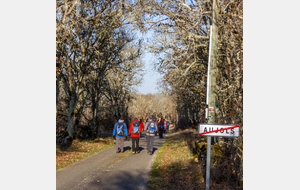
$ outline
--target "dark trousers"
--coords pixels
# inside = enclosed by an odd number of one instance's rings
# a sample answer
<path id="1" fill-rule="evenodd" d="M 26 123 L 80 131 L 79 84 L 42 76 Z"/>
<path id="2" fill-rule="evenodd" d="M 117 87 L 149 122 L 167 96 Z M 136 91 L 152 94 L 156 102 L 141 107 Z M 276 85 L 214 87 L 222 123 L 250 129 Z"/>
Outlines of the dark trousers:
<path id="1" fill-rule="evenodd" d="M 147 139 L 147 150 L 148 152 L 153 151 L 154 137 L 156 136 L 147 136 L 146 141 Z"/>
<path id="2" fill-rule="evenodd" d="M 132 151 L 134 152 L 138 152 L 139 150 L 139 137 L 131 137 L 132 141 Z"/>
<path id="3" fill-rule="evenodd" d="M 159 130 L 159 137 L 162 138 L 163 136 L 163 130 Z"/>

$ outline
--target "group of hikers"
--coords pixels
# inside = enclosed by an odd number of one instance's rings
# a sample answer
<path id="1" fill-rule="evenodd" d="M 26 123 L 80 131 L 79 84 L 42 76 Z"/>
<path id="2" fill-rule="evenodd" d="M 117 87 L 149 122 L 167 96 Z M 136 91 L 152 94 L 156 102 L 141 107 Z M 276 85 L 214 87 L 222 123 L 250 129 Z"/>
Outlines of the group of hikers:
<path id="1" fill-rule="evenodd" d="M 128 129 L 126 124 L 123 119 L 122 116 L 114 126 L 113 133 L 113 135 L 116 140 L 116 153 L 123 152 L 124 152 L 124 140 L 127 140 L 128 136 L 130 136 L 132 140 L 132 153 L 135 154 L 140 153 L 139 148 L 139 140 L 143 131 L 146 131 L 147 153 L 147 154 L 152 155 L 153 153 L 153 148 L 154 138 L 157 134 L 158 131 L 159 135 L 159 138 L 163 138 L 163 133 L 167 133 L 169 130 L 169 125 L 170 125 L 169 121 L 165 120 L 162 118 L 158 118 L 158 120 L 153 120 L 151 116 L 147 118 L 145 125 L 143 124 L 142 119 L 139 120 L 135 117 Z"/>

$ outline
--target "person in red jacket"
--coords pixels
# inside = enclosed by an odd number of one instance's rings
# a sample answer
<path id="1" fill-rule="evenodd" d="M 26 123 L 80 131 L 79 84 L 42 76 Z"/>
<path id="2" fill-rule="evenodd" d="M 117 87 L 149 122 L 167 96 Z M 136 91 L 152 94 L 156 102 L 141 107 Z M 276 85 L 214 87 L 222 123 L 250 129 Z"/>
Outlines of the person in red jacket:
<path id="1" fill-rule="evenodd" d="M 139 153 L 139 143 L 140 133 L 141 133 L 143 129 L 142 127 L 142 123 L 139 122 L 137 118 L 134 118 L 133 122 L 132 123 L 129 128 L 129 135 L 131 135 L 132 143 L 132 153 L 134 154 Z"/>

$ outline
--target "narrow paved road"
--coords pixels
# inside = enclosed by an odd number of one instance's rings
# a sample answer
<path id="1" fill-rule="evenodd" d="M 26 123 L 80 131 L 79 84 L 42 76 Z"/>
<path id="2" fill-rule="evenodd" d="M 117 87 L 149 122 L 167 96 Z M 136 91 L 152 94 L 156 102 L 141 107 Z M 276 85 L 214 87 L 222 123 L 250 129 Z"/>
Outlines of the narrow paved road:
<path id="1" fill-rule="evenodd" d="M 132 155 L 131 151 L 132 141 L 124 141 L 124 147 L 125 153 L 115 153 L 115 146 L 101 151 L 98 153 L 71 165 L 56 172 L 56 189 L 59 190 L 139 190 L 146 189 L 147 182 L 149 178 L 150 170 L 158 151 L 158 148 L 164 143 L 166 135 L 162 139 L 155 135 L 154 144 L 154 155 L 147 155 L 146 144 L 146 138 L 144 133 L 140 139 L 140 153 Z"/>

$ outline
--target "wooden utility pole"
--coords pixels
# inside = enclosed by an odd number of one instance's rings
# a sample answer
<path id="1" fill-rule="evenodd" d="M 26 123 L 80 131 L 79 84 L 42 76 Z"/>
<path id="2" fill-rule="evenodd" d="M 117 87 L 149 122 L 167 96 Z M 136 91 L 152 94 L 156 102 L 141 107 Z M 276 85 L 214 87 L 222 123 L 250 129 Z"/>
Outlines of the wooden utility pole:
<path id="1" fill-rule="evenodd" d="M 216 78 L 217 55 L 218 49 L 218 18 L 218 10 L 219 12 L 216 2 L 216 0 L 213 0 L 213 10 L 212 29 L 213 27 L 212 34 L 211 49 L 211 55 L 210 72 L 209 77 L 210 75 L 209 82 L 209 86 L 210 84 L 209 91 L 209 108 L 212 107 L 214 111 L 209 111 L 209 117 L 208 124 L 215 124 L 215 106 Z"/>
<path id="2" fill-rule="evenodd" d="M 209 75 L 208 82 L 209 80 L 208 99 L 208 109 L 209 107 L 208 116 L 208 124 L 215 124 L 215 106 L 216 84 L 216 69 L 217 63 L 218 41 L 218 15 L 219 9 L 217 4 L 217 0 L 213 0 L 212 15 L 212 34 L 210 44 L 211 42 L 210 58 L 209 71 Z M 210 175 L 210 168 L 211 162 L 210 164 L 211 144 L 211 137 L 207 137 L 207 154 L 206 175 L 206 189 L 209 189 Z"/>

